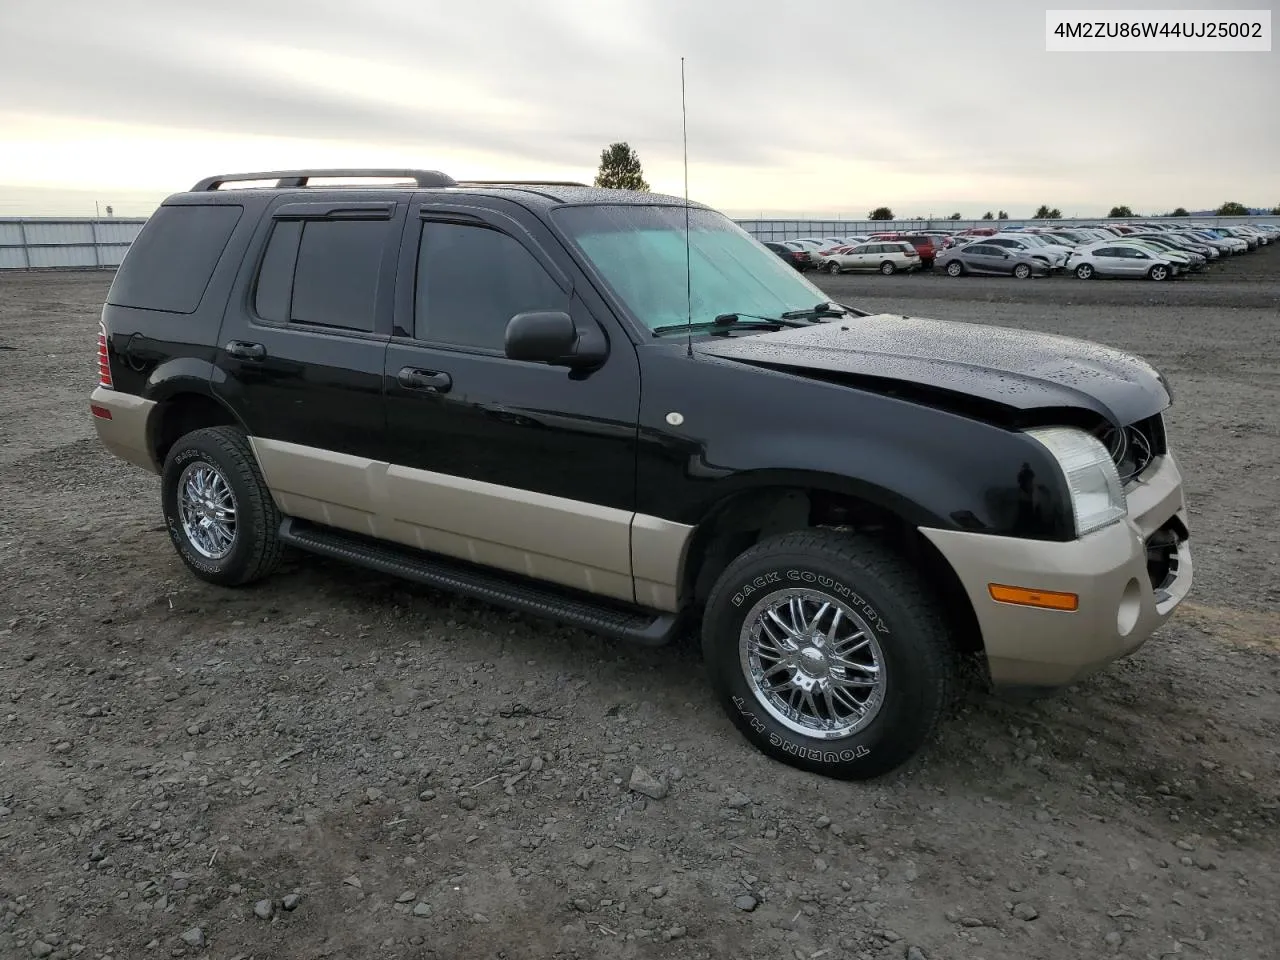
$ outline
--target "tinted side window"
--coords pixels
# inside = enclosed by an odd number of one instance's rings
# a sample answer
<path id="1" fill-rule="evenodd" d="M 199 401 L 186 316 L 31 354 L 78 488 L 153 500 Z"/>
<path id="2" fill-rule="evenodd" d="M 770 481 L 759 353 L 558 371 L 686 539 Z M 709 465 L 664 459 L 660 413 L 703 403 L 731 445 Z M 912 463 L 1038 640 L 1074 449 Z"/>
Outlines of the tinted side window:
<path id="1" fill-rule="evenodd" d="M 527 311 L 568 310 L 568 298 L 532 254 L 515 239 L 499 231 L 484 226 L 425 221 L 420 239 L 415 306 L 415 337 L 419 340 L 502 351 L 508 322 L 516 314 Z"/>
<path id="2" fill-rule="evenodd" d="M 285 323 L 289 319 L 295 269 L 303 225 L 301 221 L 279 221 L 274 224 L 260 268 L 255 293 L 255 309 L 259 316 L 272 322 Z"/>
<path id="3" fill-rule="evenodd" d="M 289 317 L 292 322 L 372 332 L 375 325 L 375 310 L 385 243 L 389 234 L 389 222 L 382 220 L 317 220 L 304 222 L 297 257 Z"/>
<path id="4" fill-rule="evenodd" d="M 193 313 L 198 307 L 215 268 L 244 209 L 238 205 L 218 204 L 214 205 L 163 205 L 152 214 L 125 256 L 108 293 L 107 302 L 114 305 L 185 314 Z"/>

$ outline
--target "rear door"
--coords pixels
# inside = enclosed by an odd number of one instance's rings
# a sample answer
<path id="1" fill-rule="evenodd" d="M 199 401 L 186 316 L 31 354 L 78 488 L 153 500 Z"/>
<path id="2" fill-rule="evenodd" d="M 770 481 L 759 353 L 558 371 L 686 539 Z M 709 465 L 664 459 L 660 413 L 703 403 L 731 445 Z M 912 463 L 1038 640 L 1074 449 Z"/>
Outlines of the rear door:
<path id="1" fill-rule="evenodd" d="M 1127 264 L 1122 250 L 1113 246 L 1105 246 L 1094 250 L 1090 256 L 1094 262 L 1096 270 L 1101 273 L 1116 275 L 1125 275 Z"/>
<path id="2" fill-rule="evenodd" d="M 273 204 L 259 226 L 229 301 L 217 350 L 214 389 L 241 417 L 269 485 L 285 514 L 348 529 L 371 533 L 375 508 L 370 468 L 379 457 L 385 425 L 382 390 L 383 365 L 390 329 L 397 241 L 407 205 L 405 201 L 341 199 L 298 202 L 285 196 Z"/>
<path id="3" fill-rule="evenodd" d="M 966 265 L 975 271 L 985 273 L 1004 272 L 1007 265 L 1006 253 L 999 245 L 984 242 L 968 244 L 964 247 L 962 255 Z"/>

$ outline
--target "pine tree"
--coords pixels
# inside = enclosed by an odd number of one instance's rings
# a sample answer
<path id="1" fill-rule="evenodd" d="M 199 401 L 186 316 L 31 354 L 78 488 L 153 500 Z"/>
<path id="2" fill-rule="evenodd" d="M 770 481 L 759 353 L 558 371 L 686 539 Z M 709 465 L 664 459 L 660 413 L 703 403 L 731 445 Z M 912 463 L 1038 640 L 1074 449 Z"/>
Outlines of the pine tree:
<path id="1" fill-rule="evenodd" d="M 650 191 L 649 185 L 644 179 L 640 161 L 634 150 L 625 142 L 615 142 L 601 152 L 600 166 L 594 182 L 597 187 L 612 188 L 646 192 Z"/>

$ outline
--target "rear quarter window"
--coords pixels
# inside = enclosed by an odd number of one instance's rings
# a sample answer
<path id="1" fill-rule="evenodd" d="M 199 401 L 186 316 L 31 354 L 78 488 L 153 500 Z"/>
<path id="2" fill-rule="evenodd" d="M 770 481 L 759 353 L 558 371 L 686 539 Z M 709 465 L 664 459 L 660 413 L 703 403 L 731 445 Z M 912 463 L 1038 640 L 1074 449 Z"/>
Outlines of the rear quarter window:
<path id="1" fill-rule="evenodd" d="M 126 254 L 109 291 L 106 302 L 112 305 L 183 314 L 193 313 L 198 307 L 218 262 L 244 210 L 240 205 L 219 204 L 215 205 L 170 205 L 160 207 L 148 220 Z"/>

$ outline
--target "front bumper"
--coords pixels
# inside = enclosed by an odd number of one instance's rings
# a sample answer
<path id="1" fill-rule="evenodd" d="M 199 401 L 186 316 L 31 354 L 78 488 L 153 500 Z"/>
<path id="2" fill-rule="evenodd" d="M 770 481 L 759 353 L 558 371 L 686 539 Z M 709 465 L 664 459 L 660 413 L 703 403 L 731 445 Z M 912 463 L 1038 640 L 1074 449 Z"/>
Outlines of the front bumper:
<path id="1" fill-rule="evenodd" d="M 1191 589 L 1193 570 L 1188 537 L 1189 528 L 1180 472 L 1171 453 L 1157 459 L 1127 490 L 1128 515 L 1120 521 L 1071 542 L 1050 542 L 928 528 L 922 530 L 954 568 L 972 604 L 981 631 L 992 682 L 999 687 L 1065 686 L 1136 650 L 1166 620 Z M 991 583 L 1078 595 L 1078 609 L 1065 611 L 997 602 L 990 594 Z M 1148 544 L 1164 559 L 1149 568 Z"/>

